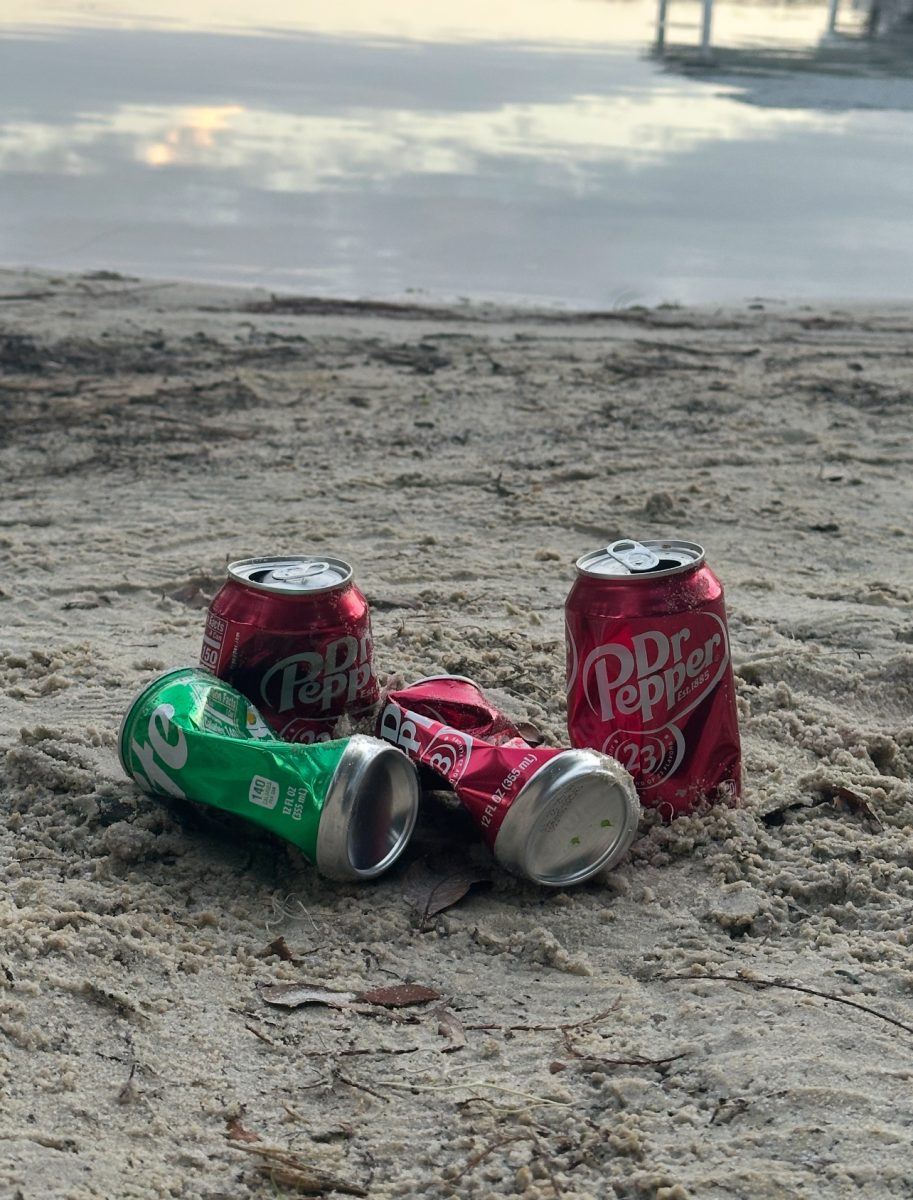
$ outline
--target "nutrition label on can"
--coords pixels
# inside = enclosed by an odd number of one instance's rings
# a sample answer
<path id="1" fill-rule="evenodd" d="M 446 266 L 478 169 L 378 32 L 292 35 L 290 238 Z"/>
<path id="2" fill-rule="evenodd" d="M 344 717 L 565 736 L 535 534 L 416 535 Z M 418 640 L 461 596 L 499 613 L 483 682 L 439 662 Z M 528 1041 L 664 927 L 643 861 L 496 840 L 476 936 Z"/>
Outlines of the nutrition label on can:
<path id="1" fill-rule="evenodd" d="M 228 622 L 210 611 L 206 624 L 200 658 L 200 665 L 213 671 L 217 671 Z"/>

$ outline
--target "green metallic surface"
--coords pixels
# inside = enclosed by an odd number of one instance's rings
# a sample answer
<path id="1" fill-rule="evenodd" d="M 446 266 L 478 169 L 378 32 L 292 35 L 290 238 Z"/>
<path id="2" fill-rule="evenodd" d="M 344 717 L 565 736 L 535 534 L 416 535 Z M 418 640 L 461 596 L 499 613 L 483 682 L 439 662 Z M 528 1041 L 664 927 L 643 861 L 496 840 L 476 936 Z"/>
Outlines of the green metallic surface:
<path id="1" fill-rule="evenodd" d="M 211 674 L 195 668 L 182 668 L 157 678 L 135 698 L 120 728 L 119 753 L 124 770 L 145 792 L 201 802 L 251 820 L 297 846 L 312 863 L 316 861 L 317 831 L 329 786 L 349 739 L 305 745 L 283 743 L 272 734 L 258 713 L 241 694 Z"/>

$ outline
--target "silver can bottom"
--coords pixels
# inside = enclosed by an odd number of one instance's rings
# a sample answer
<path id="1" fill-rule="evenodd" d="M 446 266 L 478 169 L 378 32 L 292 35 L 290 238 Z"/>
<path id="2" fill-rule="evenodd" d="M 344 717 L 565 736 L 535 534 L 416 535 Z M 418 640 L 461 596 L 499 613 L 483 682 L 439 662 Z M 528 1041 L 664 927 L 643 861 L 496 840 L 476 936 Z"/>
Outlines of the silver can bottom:
<path id="1" fill-rule="evenodd" d="M 352 736 L 333 776 L 321 816 L 316 845 L 316 866 L 327 877 L 343 880 L 375 878 L 391 867 L 407 845 L 417 819 L 419 803 L 419 783 L 416 768 L 403 753 L 380 739 L 358 734 Z"/>
<path id="2" fill-rule="evenodd" d="M 616 760 L 592 750 L 576 749 L 563 752 L 549 760 L 525 785 L 510 808 L 495 840 L 494 855 L 510 871 L 546 886 L 563 887 L 577 884 L 618 863 L 627 851 L 636 834 L 641 809 L 632 777 Z"/>

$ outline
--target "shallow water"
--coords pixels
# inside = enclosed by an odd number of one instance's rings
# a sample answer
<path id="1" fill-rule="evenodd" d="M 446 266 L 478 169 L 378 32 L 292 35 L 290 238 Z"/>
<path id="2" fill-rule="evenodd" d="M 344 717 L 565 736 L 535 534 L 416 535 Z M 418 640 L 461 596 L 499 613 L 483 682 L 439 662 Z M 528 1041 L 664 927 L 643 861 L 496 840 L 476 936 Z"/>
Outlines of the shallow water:
<path id="1" fill-rule="evenodd" d="M 332 6 L 267 0 L 257 6 L 169 0 L 63 7 L 6 0 L 0 29 L 0 262 L 261 284 L 270 288 L 349 296 L 473 297 L 608 307 L 635 303 L 736 301 L 759 295 L 804 299 L 901 299 L 913 296 L 909 195 L 913 194 L 913 87 L 904 57 L 873 69 L 864 55 L 830 70 L 809 69 L 826 22 L 826 4 L 716 4 L 715 45 L 742 50 L 710 71 L 650 57 L 656 6 L 643 0 L 530 0 L 522 4 L 341 0 Z M 671 0 L 672 19 L 697 19 L 698 5 Z M 794 56 L 772 66 L 751 56 L 773 49 Z M 675 30 L 669 37 L 696 42 L 696 29 Z"/>

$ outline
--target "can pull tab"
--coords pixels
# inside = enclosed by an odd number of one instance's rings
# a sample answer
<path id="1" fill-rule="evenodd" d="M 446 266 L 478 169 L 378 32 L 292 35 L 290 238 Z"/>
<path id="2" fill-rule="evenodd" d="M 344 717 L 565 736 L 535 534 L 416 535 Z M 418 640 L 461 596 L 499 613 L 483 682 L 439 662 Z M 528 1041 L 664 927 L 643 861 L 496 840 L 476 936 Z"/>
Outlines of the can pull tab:
<path id="1" fill-rule="evenodd" d="M 646 572 L 654 570 L 660 565 L 660 558 L 640 543 L 629 539 L 622 539 L 610 544 L 606 549 L 606 554 L 615 559 L 633 573 Z"/>
<path id="2" fill-rule="evenodd" d="M 283 567 L 275 568 L 271 573 L 273 579 L 283 582 L 293 583 L 304 582 L 326 573 L 329 569 L 329 563 L 318 560 L 313 560 L 305 563 L 298 563 Z"/>

